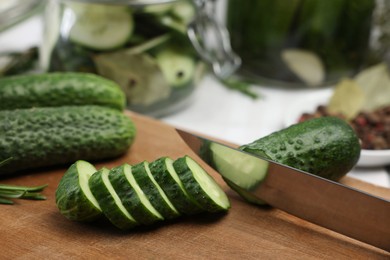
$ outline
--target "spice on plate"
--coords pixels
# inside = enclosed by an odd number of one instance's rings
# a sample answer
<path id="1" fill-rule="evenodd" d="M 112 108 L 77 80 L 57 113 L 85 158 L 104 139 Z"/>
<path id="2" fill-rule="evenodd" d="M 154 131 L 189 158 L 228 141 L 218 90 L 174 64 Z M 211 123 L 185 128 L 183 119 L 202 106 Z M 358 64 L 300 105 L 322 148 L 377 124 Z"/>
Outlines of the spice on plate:
<path id="1" fill-rule="evenodd" d="M 373 150 L 379 150 L 390 149 L 390 106 L 385 106 L 370 112 L 359 112 L 357 116 L 350 120 L 349 122 L 356 132 L 358 136 L 362 142 L 362 149 Z M 303 113 L 299 119 L 299 122 L 307 120 L 313 118 L 325 116 L 335 116 L 340 118 L 345 119 L 344 115 L 340 113 L 336 114 L 334 113 L 330 113 L 326 105 L 321 105 L 312 113 Z"/>

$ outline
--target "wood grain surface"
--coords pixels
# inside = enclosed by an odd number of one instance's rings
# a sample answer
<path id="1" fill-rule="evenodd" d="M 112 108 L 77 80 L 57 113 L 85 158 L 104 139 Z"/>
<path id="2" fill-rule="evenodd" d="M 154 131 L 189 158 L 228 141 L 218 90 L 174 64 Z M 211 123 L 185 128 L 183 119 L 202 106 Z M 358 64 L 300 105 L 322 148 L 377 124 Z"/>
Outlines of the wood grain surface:
<path id="1" fill-rule="evenodd" d="M 231 200 L 232 208 L 227 214 L 201 214 L 189 217 L 184 217 L 146 228 L 138 228 L 128 232 L 119 231 L 109 223 L 103 221 L 92 224 L 72 222 L 63 217 L 56 208 L 54 194 L 59 181 L 69 165 L 43 170 L 0 180 L 0 182 L 24 185 L 37 185 L 48 183 L 48 187 L 44 192 L 48 199 L 43 201 L 18 200 L 14 206 L 0 205 L 0 259 L 314 259 L 390 259 L 389 253 L 325 229 L 273 208 L 249 205 L 228 188 L 213 170 L 203 165 L 210 173 L 226 190 Z M 138 135 L 134 144 L 125 156 L 109 161 L 94 163 L 98 169 L 103 166 L 112 167 L 126 162 L 132 164 L 146 160 L 151 161 L 163 156 L 180 157 L 186 154 L 196 157 L 179 137 L 172 127 L 150 118 L 128 113 L 136 123 Z M 343 178 L 344 183 L 383 197 L 390 198 L 390 190 L 349 178 Z"/>

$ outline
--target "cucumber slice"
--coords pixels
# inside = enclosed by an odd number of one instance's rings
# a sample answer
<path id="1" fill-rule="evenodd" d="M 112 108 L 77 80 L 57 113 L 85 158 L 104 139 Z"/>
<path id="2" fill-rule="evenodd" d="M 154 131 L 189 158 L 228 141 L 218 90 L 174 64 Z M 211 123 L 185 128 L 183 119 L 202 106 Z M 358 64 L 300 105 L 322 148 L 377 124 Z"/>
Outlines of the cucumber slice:
<path id="1" fill-rule="evenodd" d="M 173 163 L 173 165 L 178 175 L 189 195 L 196 201 L 200 204 L 203 209 L 210 212 L 227 211 L 230 207 L 230 202 L 227 196 L 220 186 L 216 183 L 214 179 L 210 177 L 207 173 L 198 163 L 188 156 L 183 157 L 178 159 Z"/>
<path id="2" fill-rule="evenodd" d="M 163 157 L 150 163 L 149 166 L 151 172 L 154 178 L 159 185 L 163 190 L 169 199 L 175 206 L 178 211 L 183 214 L 190 215 L 202 212 L 203 210 L 188 194 L 185 189 L 183 184 L 177 174 L 173 166 L 173 160 L 167 157 Z"/>
<path id="3" fill-rule="evenodd" d="M 164 219 L 162 215 L 154 208 L 142 190 L 137 183 L 132 174 L 132 168 L 129 164 L 124 164 L 124 165 L 111 169 L 109 175 L 109 179 L 114 189 L 117 193 L 119 197 L 127 211 L 131 213 L 135 220 L 140 223 L 145 225 L 149 225 Z"/>
<path id="4" fill-rule="evenodd" d="M 85 161 L 79 160 L 70 166 L 60 181 L 55 194 L 56 204 L 61 214 L 71 220 L 78 221 L 90 221 L 95 219 L 100 216 L 102 212 L 98 203 L 91 191 L 88 184 L 89 179 L 96 171 L 95 167 L 91 164 Z"/>
<path id="5" fill-rule="evenodd" d="M 133 31 L 134 23 L 132 15 L 126 7 L 112 5 L 94 4 L 74 3 L 74 2 L 68 5 L 74 13 L 75 17 L 75 21 L 73 25 L 70 29 L 69 36 L 72 41 L 86 47 L 96 50 L 108 50 L 120 47 L 124 45 L 130 37 Z"/>
<path id="6" fill-rule="evenodd" d="M 154 179 L 150 171 L 148 162 L 145 161 L 136 165 L 132 166 L 132 173 L 135 179 L 139 186 L 155 209 L 166 219 L 172 219 L 178 217 L 180 214 L 168 198 L 164 192 Z"/>
<path id="7" fill-rule="evenodd" d="M 187 86 L 189 82 L 193 80 L 196 68 L 196 63 L 194 58 L 190 55 L 184 51 L 177 48 L 172 47 L 168 47 L 162 49 L 156 53 L 156 61 L 162 71 L 163 74 L 170 85 L 177 88 Z"/>
<path id="8" fill-rule="evenodd" d="M 112 186 L 110 182 L 108 177 L 109 171 L 107 168 L 102 168 L 102 169 L 94 173 L 89 180 L 90 189 L 97 200 L 101 208 L 104 215 L 108 218 L 111 223 L 122 230 L 126 230 L 134 227 L 138 225 L 138 224 L 128 211 L 126 210 L 116 192 Z"/>
<path id="9" fill-rule="evenodd" d="M 269 163 L 264 160 L 238 152 L 234 152 L 229 148 L 225 146 L 221 145 L 217 143 L 211 143 L 209 148 L 211 153 L 211 158 L 212 162 L 217 170 L 223 177 L 228 179 L 240 187 L 246 190 L 250 191 L 256 188 L 261 181 L 266 177 L 267 172 Z"/>

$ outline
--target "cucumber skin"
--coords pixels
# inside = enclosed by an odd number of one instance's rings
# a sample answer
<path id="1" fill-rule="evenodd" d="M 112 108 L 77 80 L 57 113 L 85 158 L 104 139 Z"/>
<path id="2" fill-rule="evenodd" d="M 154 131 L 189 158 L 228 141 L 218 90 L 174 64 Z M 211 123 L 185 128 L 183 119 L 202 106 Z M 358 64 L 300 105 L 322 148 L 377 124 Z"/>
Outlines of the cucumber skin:
<path id="1" fill-rule="evenodd" d="M 334 181 L 338 180 L 350 171 L 356 164 L 359 158 L 361 149 L 359 140 L 354 131 L 344 120 L 334 117 L 323 117 L 302 122 L 281 130 L 259 139 L 249 144 L 241 146 L 240 149 L 246 152 L 268 157 L 270 159 L 282 164 L 290 166 Z"/>
<path id="2" fill-rule="evenodd" d="M 137 222 L 144 225 L 150 225 L 162 220 L 156 216 L 155 216 L 143 205 L 134 189 L 127 180 L 127 179 L 124 173 L 124 167 L 132 167 L 126 164 L 125 164 L 111 169 L 109 175 L 109 179 L 115 191 L 116 191 L 124 206 Z"/>
<path id="3" fill-rule="evenodd" d="M 103 168 L 95 173 L 90 177 L 89 182 L 90 189 L 92 193 L 98 202 L 101 209 L 104 215 L 108 218 L 111 223 L 120 229 L 125 230 L 131 229 L 138 225 L 137 223 L 130 220 L 122 213 L 116 204 L 112 196 L 104 183 L 102 179 L 102 174 Z"/>
<path id="4" fill-rule="evenodd" d="M 0 175 L 33 168 L 58 165 L 70 163 L 80 159 L 87 160 L 98 160 L 112 158 L 125 154 L 133 142 L 136 130 L 133 121 L 121 112 L 113 109 L 99 106 L 64 106 L 62 107 L 53 107 L 7 110 L 0 111 L 0 161 L 12 157 L 11 161 L 2 167 Z"/>
<path id="5" fill-rule="evenodd" d="M 85 73 L 79 73 L 67 72 L 50 73 L 26 75 L 7 77 L 0 79 L 0 110 L 4 110 L 21 108 L 42 107 L 48 107 L 76 105 L 98 105 L 105 106 L 120 110 L 124 110 L 126 101 L 124 93 L 117 84 L 112 81 L 96 75 Z"/>
<path id="6" fill-rule="evenodd" d="M 175 218 L 179 216 L 178 212 L 173 211 L 165 201 L 157 189 L 154 184 L 150 179 L 146 171 L 145 166 L 146 162 L 142 162 L 133 166 L 132 165 L 132 170 L 133 176 L 136 181 L 154 208 L 166 219 L 171 219 Z"/>
<path id="7" fill-rule="evenodd" d="M 191 170 L 186 162 L 188 156 L 184 156 L 174 161 L 174 167 L 180 179 L 183 183 L 185 188 L 190 196 L 206 211 L 214 213 L 215 212 L 226 212 L 230 208 L 223 208 L 218 205 L 208 197 L 205 193 L 202 188 L 195 179 Z"/>
<path id="8" fill-rule="evenodd" d="M 203 211 L 199 204 L 198 204 L 185 193 L 179 185 L 173 178 L 166 167 L 164 162 L 166 158 L 162 157 L 154 161 L 149 164 L 150 170 L 153 176 L 157 182 L 163 190 L 167 196 L 179 212 L 186 215 L 191 215 L 199 213 Z"/>
<path id="9" fill-rule="evenodd" d="M 77 168 L 77 162 L 69 167 L 60 181 L 56 190 L 55 194 L 55 198 L 57 207 L 62 215 L 69 219 L 73 221 L 88 222 L 95 220 L 103 215 L 102 214 L 101 210 L 95 207 L 88 199 L 84 194 L 81 189 L 79 183 L 79 174 Z"/>

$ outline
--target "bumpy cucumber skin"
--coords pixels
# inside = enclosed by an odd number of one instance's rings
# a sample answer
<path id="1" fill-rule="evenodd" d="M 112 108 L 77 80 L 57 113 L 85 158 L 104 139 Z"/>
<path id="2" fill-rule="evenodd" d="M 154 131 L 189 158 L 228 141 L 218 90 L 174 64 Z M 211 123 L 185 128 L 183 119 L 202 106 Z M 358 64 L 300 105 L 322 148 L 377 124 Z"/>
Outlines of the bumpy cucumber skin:
<path id="1" fill-rule="evenodd" d="M 95 207 L 89 199 L 83 193 L 79 184 L 79 174 L 77 168 L 77 162 L 69 167 L 60 181 L 55 194 L 56 203 L 57 207 L 62 215 L 71 220 L 76 221 L 87 222 L 92 221 L 100 217 L 102 214 L 101 210 Z"/>
<path id="2" fill-rule="evenodd" d="M 138 225 L 135 221 L 130 220 L 118 207 L 113 198 L 102 179 L 102 171 L 107 169 L 101 169 L 95 173 L 90 177 L 89 182 L 90 189 L 92 193 L 98 202 L 101 209 L 104 215 L 108 218 L 111 223 L 120 229 L 125 230 L 131 229 Z"/>
<path id="3" fill-rule="evenodd" d="M 12 157 L 11 161 L 2 167 L 1 174 L 7 174 L 27 169 L 70 163 L 80 159 L 87 160 L 96 160 L 112 158 L 123 154 L 129 149 L 135 137 L 135 126 L 131 119 L 117 110 L 99 106 L 64 106 L 62 107 L 53 107 L 7 110 L 0 111 L 0 161 Z"/>
<path id="4" fill-rule="evenodd" d="M 48 107 L 78 105 L 98 105 L 105 106 L 120 110 L 124 110 L 126 101 L 124 93 L 117 84 L 112 81 L 96 75 L 84 73 L 63 72 L 65 73 L 50 73 L 14 76 L 0 79 L 0 110 L 4 110 L 20 108 L 43 107 Z"/>
<path id="5" fill-rule="evenodd" d="M 157 182 L 163 190 L 167 196 L 179 212 L 186 215 L 191 215 L 199 213 L 204 210 L 192 199 L 185 192 L 173 178 L 169 172 L 165 163 L 166 157 L 162 157 L 154 161 L 149 164 L 150 171 Z"/>
<path id="6" fill-rule="evenodd" d="M 274 161 L 332 180 L 337 181 L 351 170 L 355 165 L 359 158 L 361 149 L 359 140 L 354 131 L 345 121 L 335 117 L 322 117 L 293 125 L 285 129 L 281 130 L 259 139 L 249 144 L 239 147 L 246 152 L 265 156 Z"/>
<path id="7" fill-rule="evenodd" d="M 225 212 L 230 208 L 223 208 L 217 204 L 205 194 L 205 192 L 202 188 L 198 183 L 193 175 L 193 174 L 186 161 L 190 157 L 186 156 L 178 159 L 173 164 L 176 171 L 179 177 L 188 193 L 205 211 L 212 212 Z"/>
<path id="8" fill-rule="evenodd" d="M 147 167 L 148 162 L 142 162 L 133 166 L 132 167 L 132 172 L 135 179 L 138 184 L 147 197 L 154 208 L 166 219 L 171 219 L 175 218 L 179 216 L 178 212 L 173 210 L 162 197 L 152 181 L 149 177 L 146 171 L 145 167 Z"/>
<path id="9" fill-rule="evenodd" d="M 116 167 L 110 170 L 109 179 L 115 191 L 116 191 L 124 206 L 132 215 L 137 222 L 144 225 L 150 225 L 157 222 L 162 220 L 150 212 L 143 204 L 134 189 L 130 184 L 127 179 L 124 173 L 124 167 L 132 167 L 126 164 L 121 166 Z"/>

